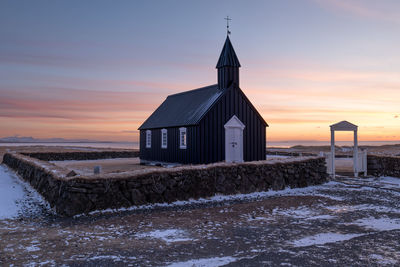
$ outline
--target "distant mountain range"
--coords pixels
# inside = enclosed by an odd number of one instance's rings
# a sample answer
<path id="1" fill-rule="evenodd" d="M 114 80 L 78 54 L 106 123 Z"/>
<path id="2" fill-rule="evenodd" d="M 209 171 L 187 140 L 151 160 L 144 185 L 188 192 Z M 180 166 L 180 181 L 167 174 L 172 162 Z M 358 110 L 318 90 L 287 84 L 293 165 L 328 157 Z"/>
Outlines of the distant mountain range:
<path id="1" fill-rule="evenodd" d="M 8 137 L 0 138 L 0 143 L 100 143 L 98 142 L 105 143 L 113 143 L 109 141 L 101 141 L 85 139 L 73 139 L 55 138 L 51 138 L 39 139 L 31 137 L 30 137 L 11 136 L 13 137 Z"/>

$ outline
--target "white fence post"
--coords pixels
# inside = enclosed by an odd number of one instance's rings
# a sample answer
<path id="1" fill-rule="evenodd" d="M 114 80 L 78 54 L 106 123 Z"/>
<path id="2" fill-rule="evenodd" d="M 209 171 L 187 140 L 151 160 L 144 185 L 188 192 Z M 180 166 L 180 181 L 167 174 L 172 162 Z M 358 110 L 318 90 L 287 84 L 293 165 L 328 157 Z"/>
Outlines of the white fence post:
<path id="1" fill-rule="evenodd" d="M 364 153 L 363 156 L 363 160 L 365 168 L 364 169 L 364 176 L 367 176 L 367 166 L 368 168 L 367 159 L 367 149 L 364 149 L 363 152 Z"/>
<path id="2" fill-rule="evenodd" d="M 325 160 L 327 168 L 327 173 L 331 176 L 332 176 L 333 178 L 334 174 L 332 166 L 332 158 L 331 156 L 332 154 L 328 152 L 320 152 L 320 156 L 326 157 L 325 158 Z"/>
<path id="3" fill-rule="evenodd" d="M 360 172 L 364 172 L 364 176 L 367 176 L 367 151 L 368 150 L 364 149 L 360 151 L 358 151 L 358 159 L 357 157 L 358 163 L 358 171 Z"/>

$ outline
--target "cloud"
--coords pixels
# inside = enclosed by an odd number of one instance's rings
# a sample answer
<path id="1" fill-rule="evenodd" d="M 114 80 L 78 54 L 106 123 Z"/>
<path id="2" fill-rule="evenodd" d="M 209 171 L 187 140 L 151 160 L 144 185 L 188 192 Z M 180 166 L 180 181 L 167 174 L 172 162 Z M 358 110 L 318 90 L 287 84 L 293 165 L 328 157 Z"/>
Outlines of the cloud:
<path id="1" fill-rule="evenodd" d="M 139 133 L 139 130 L 124 130 L 120 132 L 125 133 L 135 133 L 135 134 Z"/>
<path id="2" fill-rule="evenodd" d="M 254 69 L 250 75 L 256 77 L 266 77 L 270 80 L 284 81 L 286 79 L 301 80 L 301 81 L 330 83 L 337 82 L 357 82 L 361 83 L 380 82 L 385 82 L 390 85 L 400 87 L 400 81 L 398 73 L 395 71 L 373 71 L 353 70 L 335 69 L 327 67 L 319 68 L 310 67 L 306 68 L 286 66 L 279 68 L 272 66 L 270 67 L 261 67 L 258 69 Z"/>
<path id="3" fill-rule="evenodd" d="M 38 54 L 29 54 L 25 52 L 20 52 L 16 53 L 10 52 L 5 53 L 0 53 L 0 60 L 1 64 L 19 64 L 38 65 L 42 66 L 65 67 L 78 67 L 76 66 L 84 67 L 90 67 L 99 66 L 95 62 L 82 60 L 82 57 L 78 58 L 57 55 L 43 54 L 42 55 Z"/>
<path id="4" fill-rule="evenodd" d="M 301 119 L 300 117 L 300 119 L 280 117 L 281 118 L 267 118 L 267 122 L 270 124 L 302 124 L 313 123 L 311 124 L 318 123 L 328 123 L 330 122 L 329 119 L 305 119 L 307 118 Z"/>
<path id="5" fill-rule="evenodd" d="M 45 89 L 49 89 L 50 92 L 54 91 L 53 89 L 79 90 L 102 91 L 139 92 L 144 92 L 161 93 L 166 95 L 186 90 L 194 89 L 192 84 L 181 82 L 158 82 L 151 80 L 125 79 L 118 79 L 92 78 L 85 78 L 73 76 L 43 73 L 39 72 L 35 73 L 28 71 L 19 70 L 17 73 L 4 71 L 0 73 L 0 80 L 2 80 L 2 85 L 0 85 L 0 91 L 9 89 L 24 90 L 28 92 Z M 29 86 L 21 86 L 21 84 L 28 84 Z M 14 78 L 17 74 L 18 78 Z M 17 85 L 15 85 L 17 79 Z"/>
<path id="6" fill-rule="evenodd" d="M 385 1 L 347 0 L 346 1 L 340 0 L 312 0 L 322 6 L 326 7 L 330 9 L 332 8 L 339 11 L 344 11 L 357 16 L 365 18 L 374 19 L 378 20 L 391 22 L 396 24 L 400 24 L 400 17 L 397 15 L 400 11 L 400 6 L 398 1 L 389 2 Z"/>
<path id="7" fill-rule="evenodd" d="M 109 71 L 130 68 L 130 69 L 147 68 L 153 70 L 155 68 L 167 68 L 185 70 L 189 69 L 192 71 L 203 71 L 211 67 L 205 63 L 198 62 L 194 63 L 189 61 L 185 62 L 178 62 L 166 59 L 162 60 L 152 59 L 146 58 L 142 55 L 135 57 L 131 55 L 122 55 L 110 57 L 105 56 L 101 58 L 95 55 L 90 55 L 90 49 L 68 54 L 64 52 L 62 53 L 50 49 L 46 52 L 40 51 L 27 51 L 27 48 L 15 51 L 14 47 L 12 51 L 5 49 L 0 52 L 0 61 L 1 65 L 25 65 L 32 66 L 75 69 L 80 68 L 85 70 L 89 67 L 91 70 L 106 69 Z"/>
<path id="8" fill-rule="evenodd" d="M 89 120 L 94 119 L 98 120 L 107 119 L 113 119 L 117 121 L 128 116 L 133 112 L 139 115 L 139 117 L 144 116 L 149 111 L 154 110 L 165 97 L 149 92 L 129 92 L 107 91 L 97 91 L 81 89 L 77 89 L 59 88 L 55 87 L 53 88 L 44 88 L 40 90 L 34 90 L 30 91 L 25 89 L 15 90 L 9 90 L 1 89 L 0 108 L 0 117 L 28 118 L 55 118 L 75 120 Z M 117 114 L 123 117 L 116 117 Z"/>

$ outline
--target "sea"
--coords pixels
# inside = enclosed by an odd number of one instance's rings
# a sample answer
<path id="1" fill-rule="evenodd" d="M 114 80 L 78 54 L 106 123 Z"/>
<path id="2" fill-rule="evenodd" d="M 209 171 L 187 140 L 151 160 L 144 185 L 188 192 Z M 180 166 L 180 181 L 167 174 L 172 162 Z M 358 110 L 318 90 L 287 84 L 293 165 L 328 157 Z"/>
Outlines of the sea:
<path id="1" fill-rule="evenodd" d="M 139 149 L 139 143 L 137 142 L 87 142 L 89 143 L 81 142 L 27 142 L 29 143 L 22 142 L 14 143 L 10 143 L 6 142 L 8 143 L 0 143 L 0 146 L 67 146 L 72 148 L 76 147 L 77 148 L 83 147 L 102 148 L 112 148 L 133 149 Z"/>
<path id="2" fill-rule="evenodd" d="M 55 143 L 45 142 L 41 143 L 37 142 L 26 143 L 21 142 L 17 143 L 0 143 L 0 146 L 66 146 L 74 148 L 86 147 L 99 148 L 111 148 L 134 149 L 139 149 L 139 142 L 92 142 L 88 143 L 82 142 L 59 142 Z M 284 148 L 288 148 L 299 145 L 306 146 L 329 146 L 331 141 L 289 141 L 271 142 L 267 141 L 267 147 Z M 400 144 L 400 140 L 398 141 L 359 141 L 358 146 L 374 146 L 391 145 Z M 353 146 L 353 141 L 335 141 L 335 145 L 340 146 Z"/>
<path id="3" fill-rule="evenodd" d="M 331 145 L 330 140 L 328 141 L 288 141 L 272 142 L 268 142 L 268 139 L 267 142 L 267 147 L 288 148 L 301 145 L 302 146 L 329 146 Z M 372 146 L 393 145 L 400 144 L 400 140 L 396 141 L 358 141 L 358 146 Z M 335 141 L 335 145 L 338 146 L 352 146 L 354 145 L 353 141 Z"/>

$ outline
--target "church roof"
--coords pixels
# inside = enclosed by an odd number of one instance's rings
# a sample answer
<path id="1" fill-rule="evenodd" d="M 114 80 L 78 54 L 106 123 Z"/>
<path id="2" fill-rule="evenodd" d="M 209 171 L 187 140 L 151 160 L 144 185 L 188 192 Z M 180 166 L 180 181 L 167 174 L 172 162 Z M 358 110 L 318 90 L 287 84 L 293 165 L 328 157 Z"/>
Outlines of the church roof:
<path id="1" fill-rule="evenodd" d="M 209 86 L 176 94 L 168 96 L 166 99 L 152 114 L 139 128 L 139 130 L 169 127 L 175 127 L 189 125 L 196 125 L 223 93 L 224 91 L 218 89 L 218 84 Z"/>
<path id="2" fill-rule="evenodd" d="M 240 63 L 237 57 L 231 42 L 229 38 L 229 36 L 227 36 L 225 43 L 220 55 L 216 68 L 219 68 L 227 66 L 234 67 L 241 67 Z"/>

